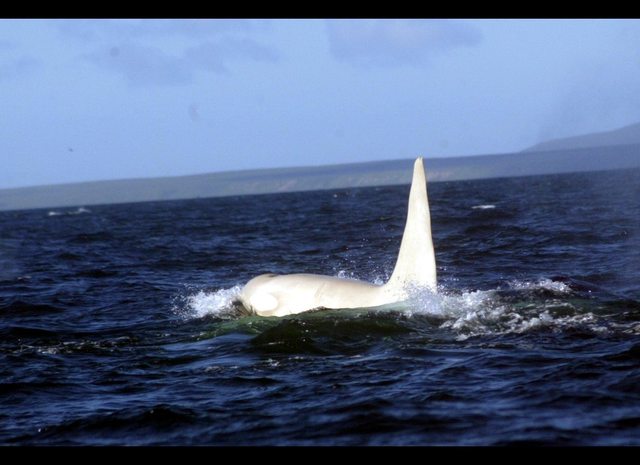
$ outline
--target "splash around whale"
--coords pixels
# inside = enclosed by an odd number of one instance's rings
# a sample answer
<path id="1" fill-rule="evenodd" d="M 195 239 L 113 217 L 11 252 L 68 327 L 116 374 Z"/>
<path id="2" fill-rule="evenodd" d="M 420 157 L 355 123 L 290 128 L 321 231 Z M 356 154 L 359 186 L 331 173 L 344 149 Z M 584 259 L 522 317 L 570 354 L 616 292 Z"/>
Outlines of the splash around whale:
<path id="1" fill-rule="evenodd" d="M 432 239 L 430 213 L 427 192 L 426 179 L 422 157 L 418 157 L 415 161 L 408 205 L 407 219 L 395 268 L 388 282 L 382 285 L 378 285 L 358 280 L 303 273 L 283 275 L 269 273 L 258 276 L 252 279 L 243 287 L 238 296 L 239 301 L 246 309 L 262 316 L 284 316 L 321 308 L 330 309 L 347 309 L 375 307 L 405 301 L 409 296 L 409 292 L 416 289 L 428 289 L 435 293 L 437 281 L 435 257 Z"/>

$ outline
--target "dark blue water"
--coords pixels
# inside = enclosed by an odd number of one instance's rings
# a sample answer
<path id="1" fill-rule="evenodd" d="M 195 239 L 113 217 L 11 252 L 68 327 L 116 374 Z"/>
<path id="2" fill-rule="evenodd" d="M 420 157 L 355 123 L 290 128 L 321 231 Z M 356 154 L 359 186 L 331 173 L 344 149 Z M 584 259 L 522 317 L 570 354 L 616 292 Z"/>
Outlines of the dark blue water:
<path id="1" fill-rule="evenodd" d="M 528 444 L 640 444 L 640 170 L 431 184 L 429 190 L 440 285 L 440 295 L 417 295 L 408 306 L 387 310 L 316 311 L 283 318 L 255 317 L 233 304 L 235 292 L 250 278 L 263 272 L 308 272 L 384 281 L 392 271 L 404 226 L 409 185 L 403 186 L 47 210 L 0 212 L 0 443 L 41 445 L 96 444 L 221 444 L 279 445 L 454 444 L 477 445 Z"/>

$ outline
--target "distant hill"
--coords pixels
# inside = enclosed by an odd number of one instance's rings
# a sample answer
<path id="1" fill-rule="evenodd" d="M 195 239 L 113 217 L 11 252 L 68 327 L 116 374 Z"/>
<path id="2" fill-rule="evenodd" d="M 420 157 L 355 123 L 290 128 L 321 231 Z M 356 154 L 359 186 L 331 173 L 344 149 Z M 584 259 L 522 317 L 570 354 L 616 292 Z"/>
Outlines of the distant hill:
<path id="1" fill-rule="evenodd" d="M 409 184 L 411 180 L 412 159 L 395 160 L 308 167 L 250 170 L 158 178 L 114 180 L 6 189 L 0 189 L 0 210 L 13 210 L 39 208 L 75 207 L 102 204 L 185 199 L 254 194 L 348 188 L 353 187 Z M 640 144 L 570 150 L 438 158 L 424 157 L 429 182 L 464 180 L 632 168 L 640 168 Z"/>
<path id="2" fill-rule="evenodd" d="M 640 144 L 640 122 L 611 131 L 599 132 L 570 137 L 555 139 L 543 142 L 523 150 L 523 152 L 533 152 L 574 149 L 592 147 L 597 147 L 623 145 Z"/>

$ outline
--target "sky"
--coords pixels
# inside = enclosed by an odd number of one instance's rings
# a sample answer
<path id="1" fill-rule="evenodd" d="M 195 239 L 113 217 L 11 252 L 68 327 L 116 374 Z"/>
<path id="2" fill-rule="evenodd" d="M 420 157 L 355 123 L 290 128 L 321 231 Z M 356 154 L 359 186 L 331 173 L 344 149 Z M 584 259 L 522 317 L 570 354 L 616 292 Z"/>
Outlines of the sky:
<path id="1" fill-rule="evenodd" d="M 0 188 L 112 179 L 169 176 L 258 168 L 316 165 L 410 158 L 423 154 L 426 158 L 516 152 L 545 140 L 613 129 L 640 121 L 640 20 L 427 20 L 322 20 L 242 20 L 142 20 L 30 20 L 0 19 Z"/>

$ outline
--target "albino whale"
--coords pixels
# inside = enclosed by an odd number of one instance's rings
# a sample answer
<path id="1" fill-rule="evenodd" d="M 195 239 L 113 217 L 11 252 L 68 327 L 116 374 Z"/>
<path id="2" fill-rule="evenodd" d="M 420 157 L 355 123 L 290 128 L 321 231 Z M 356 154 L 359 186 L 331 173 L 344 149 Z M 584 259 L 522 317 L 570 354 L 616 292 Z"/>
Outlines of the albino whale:
<path id="1" fill-rule="evenodd" d="M 262 316 L 282 316 L 299 313 L 319 308 L 338 309 L 374 307 L 406 300 L 410 290 L 426 288 L 436 292 L 436 267 L 434 250 L 432 240 L 430 215 L 425 174 L 421 156 L 415 162 L 409 199 L 407 219 L 395 268 L 388 282 L 381 286 L 358 280 L 302 273 L 285 275 L 264 274 L 251 279 L 243 288 L 238 297 L 244 307 Z"/>

